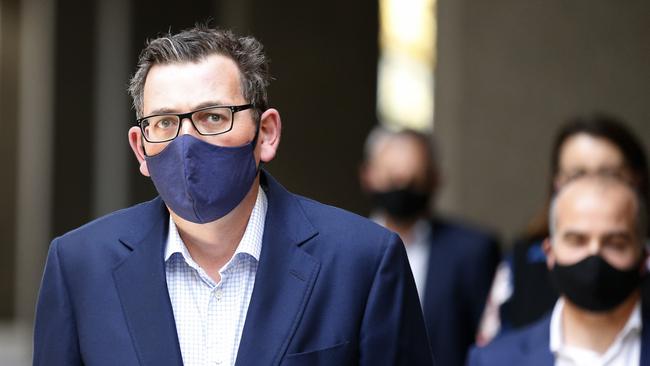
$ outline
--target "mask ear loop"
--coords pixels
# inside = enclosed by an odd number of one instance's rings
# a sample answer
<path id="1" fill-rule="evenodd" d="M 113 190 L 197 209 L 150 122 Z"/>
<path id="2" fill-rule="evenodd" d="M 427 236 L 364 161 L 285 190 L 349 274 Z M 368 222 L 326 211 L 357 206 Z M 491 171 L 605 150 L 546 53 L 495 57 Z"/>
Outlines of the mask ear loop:
<path id="1" fill-rule="evenodd" d="M 150 156 L 146 153 L 145 145 L 145 141 L 143 135 L 141 135 L 141 142 L 143 153 L 145 157 L 145 158 Z"/>
<path id="2" fill-rule="evenodd" d="M 256 126 L 257 124 L 256 129 L 255 135 L 251 143 L 252 143 L 253 149 L 254 150 L 257 145 L 258 137 L 259 137 L 259 133 L 261 129 L 261 117 L 257 120 Z M 256 176 L 260 174 L 259 173 L 262 167 L 263 163 L 263 162 L 260 157 L 260 161 L 257 165 Z"/>

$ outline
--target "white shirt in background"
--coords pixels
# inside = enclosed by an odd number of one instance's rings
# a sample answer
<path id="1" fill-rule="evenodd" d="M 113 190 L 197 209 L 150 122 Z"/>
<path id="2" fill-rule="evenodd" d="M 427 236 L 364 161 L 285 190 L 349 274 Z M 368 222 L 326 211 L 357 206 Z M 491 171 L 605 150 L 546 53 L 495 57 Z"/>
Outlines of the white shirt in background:
<path id="1" fill-rule="evenodd" d="M 562 324 L 562 312 L 564 305 L 564 301 L 561 297 L 556 303 L 552 315 L 550 325 L 550 339 L 549 343 L 551 352 L 555 355 L 555 366 L 637 366 L 640 362 L 641 338 L 642 320 L 640 302 L 637 303 L 626 324 L 616 337 L 614 341 L 607 351 L 602 354 L 586 349 L 565 344 L 563 335 Z"/>
<path id="2" fill-rule="evenodd" d="M 430 242 L 432 233 L 432 229 L 429 221 L 425 219 L 419 219 L 414 225 L 410 233 L 411 240 L 407 242 L 405 238 L 401 238 L 404 243 L 411 269 L 415 282 L 421 304 L 423 303 L 426 290 L 426 285 L 430 248 Z M 371 215 L 371 219 L 375 222 L 385 227 L 385 218 L 380 215 Z"/>

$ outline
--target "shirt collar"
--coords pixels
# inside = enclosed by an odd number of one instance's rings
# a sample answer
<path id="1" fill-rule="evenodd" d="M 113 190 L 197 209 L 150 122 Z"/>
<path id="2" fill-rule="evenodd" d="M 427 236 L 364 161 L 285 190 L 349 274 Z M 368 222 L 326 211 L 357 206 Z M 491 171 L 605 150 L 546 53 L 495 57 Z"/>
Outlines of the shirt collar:
<path id="1" fill-rule="evenodd" d="M 413 242 L 422 245 L 426 246 L 431 235 L 432 231 L 431 226 L 427 220 L 423 219 L 419 219 L 413 227 L 411 231 Z"/>
<path id="2" fill-rule="evenodd" d="M 248 254 L 257 261 L 259 261 L 261 250 L 266 214 L 268 203 L 266 195 L 263 189 L 258 189 L 257 198 L 243 236 L 235 251 L 233 258 L 240 253 Z M 195 268 L 199 267 L 192 258 L 187 248 L 179 234 L 175 223 L 170 214 L 169 221 L 169 227 L 165 250 L 164 261 L 167 262 L 174 254 L 179 253 L 189 265 Z"/>
<path id="3" fill-rule="evenodd" d="M 431 236 L 432 232 L 432 228 L 429 222 L 426 218 L 419 218 L 412 227 L 409 233 L 414 243 L 425 245 L 428 241 Z M 382 226 L 386 227 L 386 216 L 381 213 L 375 212 L 370 214 L 369 218 L 374 222 Z"/>
<path id="4" fill-rule="evenodd" d="M 552 353 L 556 354 L 565 346 L 563 338 L 562 323 L 562 314 L 565 301 L 561 296 L 556 303 L 553 310 L 550 323 L 550 333 L 549 346 Z M 623 338 L 633 332 L 640 332 L 642 327 L 642 321 L 640 300 L 639 302 L 638 300 L 628 320 L 617 336 L 615 341 Z"/>

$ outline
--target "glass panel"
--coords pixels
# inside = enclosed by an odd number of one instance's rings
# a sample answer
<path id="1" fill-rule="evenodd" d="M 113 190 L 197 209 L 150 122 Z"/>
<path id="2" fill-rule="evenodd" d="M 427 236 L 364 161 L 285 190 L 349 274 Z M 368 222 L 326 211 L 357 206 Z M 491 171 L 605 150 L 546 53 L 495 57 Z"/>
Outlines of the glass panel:
<path id="1" fill-rule="evenodd" d="M 399 128 L 409 127 L 418 130 L 429 130 L 433 128 L 434 103 L 434 80 L 436 37 L 436 0 L 380 0 L 380 56 L 378 68 L 378 88 L 377 105 L 380 122 L 388 127 Z"/>

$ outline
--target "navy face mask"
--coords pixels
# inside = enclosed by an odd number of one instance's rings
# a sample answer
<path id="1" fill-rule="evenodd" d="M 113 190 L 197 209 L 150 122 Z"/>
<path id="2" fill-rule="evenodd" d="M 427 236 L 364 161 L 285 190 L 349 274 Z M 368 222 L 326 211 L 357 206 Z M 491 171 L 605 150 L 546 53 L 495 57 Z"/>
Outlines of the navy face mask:
<path id="1" fill-rule="evenodd" d="M 254 150 L 257 140 L 257 131 L 255 137 L 250 143 L 234 147 L 216 146 L 186 134 L 176 137 L 160 154 L 145 157 L 150 175 L 158 192 L 168 207 L 183 219 L 200 224 L 215 221 L 232 211 L 243 199 L 250 190 L 258 172 L 254 156 Z"/>

